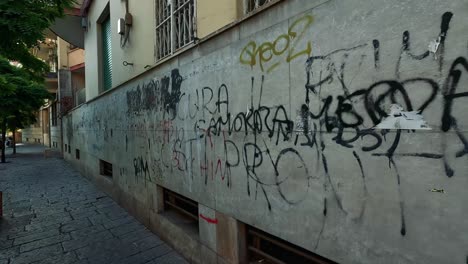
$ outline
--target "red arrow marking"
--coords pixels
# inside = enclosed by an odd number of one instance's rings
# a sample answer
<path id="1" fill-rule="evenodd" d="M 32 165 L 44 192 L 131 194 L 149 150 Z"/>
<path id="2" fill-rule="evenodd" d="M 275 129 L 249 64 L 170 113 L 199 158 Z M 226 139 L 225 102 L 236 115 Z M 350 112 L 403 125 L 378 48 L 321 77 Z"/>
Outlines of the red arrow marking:
<path id="1" fill-rule="evenodd" d="M 199 216 L 207 222 L 213 224 L 217 224 L 218 222 L 218 221 L 215 217 L 214 219 L 207 217 L 200 213 Z"/>

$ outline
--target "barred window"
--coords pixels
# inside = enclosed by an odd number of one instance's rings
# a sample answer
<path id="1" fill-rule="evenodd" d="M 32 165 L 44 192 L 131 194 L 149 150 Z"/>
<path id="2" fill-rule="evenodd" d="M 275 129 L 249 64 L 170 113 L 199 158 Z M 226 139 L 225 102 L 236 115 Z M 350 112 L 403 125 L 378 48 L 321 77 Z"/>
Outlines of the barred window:
<path id="1" fill-rule="evenodd" d="M 155 8 L 156 16 L 156 59 L 159 60 L 171 55 L 177 50 L 193 42 L 195 35 L 194 23 L 195 19 L 195 0 L 155 0 L 156 2 Z"/>
<path id="2" fill-rule="evenodd" d="M 262 6 L 275 1 L 277 0 L 245 0 L 246 2 L 246 6 L 245 13 L 247 14 L 257 9 Z"/>

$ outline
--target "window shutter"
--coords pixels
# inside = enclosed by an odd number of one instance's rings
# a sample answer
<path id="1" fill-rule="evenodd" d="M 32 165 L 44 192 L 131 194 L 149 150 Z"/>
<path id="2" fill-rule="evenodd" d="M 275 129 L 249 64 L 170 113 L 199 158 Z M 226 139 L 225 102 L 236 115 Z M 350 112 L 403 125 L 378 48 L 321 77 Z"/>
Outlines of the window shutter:
<path id="1" fill-rule="evenodd" d="M 101 24 L 102 28 L 102 66 L 103 90 L 105 91 L 112 88 L 112 62 L 111 39 L 111 29 L 110 16 Z"/>

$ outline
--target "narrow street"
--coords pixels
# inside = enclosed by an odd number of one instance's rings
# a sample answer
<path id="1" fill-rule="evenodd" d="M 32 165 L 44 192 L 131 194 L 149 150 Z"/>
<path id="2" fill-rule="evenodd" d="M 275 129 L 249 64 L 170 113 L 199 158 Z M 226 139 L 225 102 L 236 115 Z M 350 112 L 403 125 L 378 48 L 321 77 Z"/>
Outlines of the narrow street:
<path id="1" fill-rule="evenodd" d="M 13 156 L 8 148 L 7 164 L 0 164 L 0 189 L 3 193 L 3 216 L 0 220 L 0 264 L 51 263 L 158 263 L 188 263 L 158 237 L 147 229 L 104 193 L 100 191 L 62 159 L 44 157 L 44 148 L 36 145 L 18 146 L 17 154 Z"/>

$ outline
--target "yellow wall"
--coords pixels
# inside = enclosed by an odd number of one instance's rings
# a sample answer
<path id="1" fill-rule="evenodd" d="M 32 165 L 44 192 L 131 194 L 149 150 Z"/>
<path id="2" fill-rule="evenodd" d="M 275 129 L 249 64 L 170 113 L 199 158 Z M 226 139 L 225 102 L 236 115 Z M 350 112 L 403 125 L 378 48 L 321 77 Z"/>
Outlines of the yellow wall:
<path id="1" fill-rule="evenodd" d="M 70 51 L 68 54 L 68 59 L 69 67 L 72 67 L 79 64 L 84 63 L 84 50 L 82 49 L 77 49 Z"/>
<path id="2" fill-rule="evenodd" d="M 197 0 L 197 37 L 201 39 L 221 28 L 228 24 L 233 22 L 241 16 L 242 16 L 242 5 L 243 0 Z"/>

